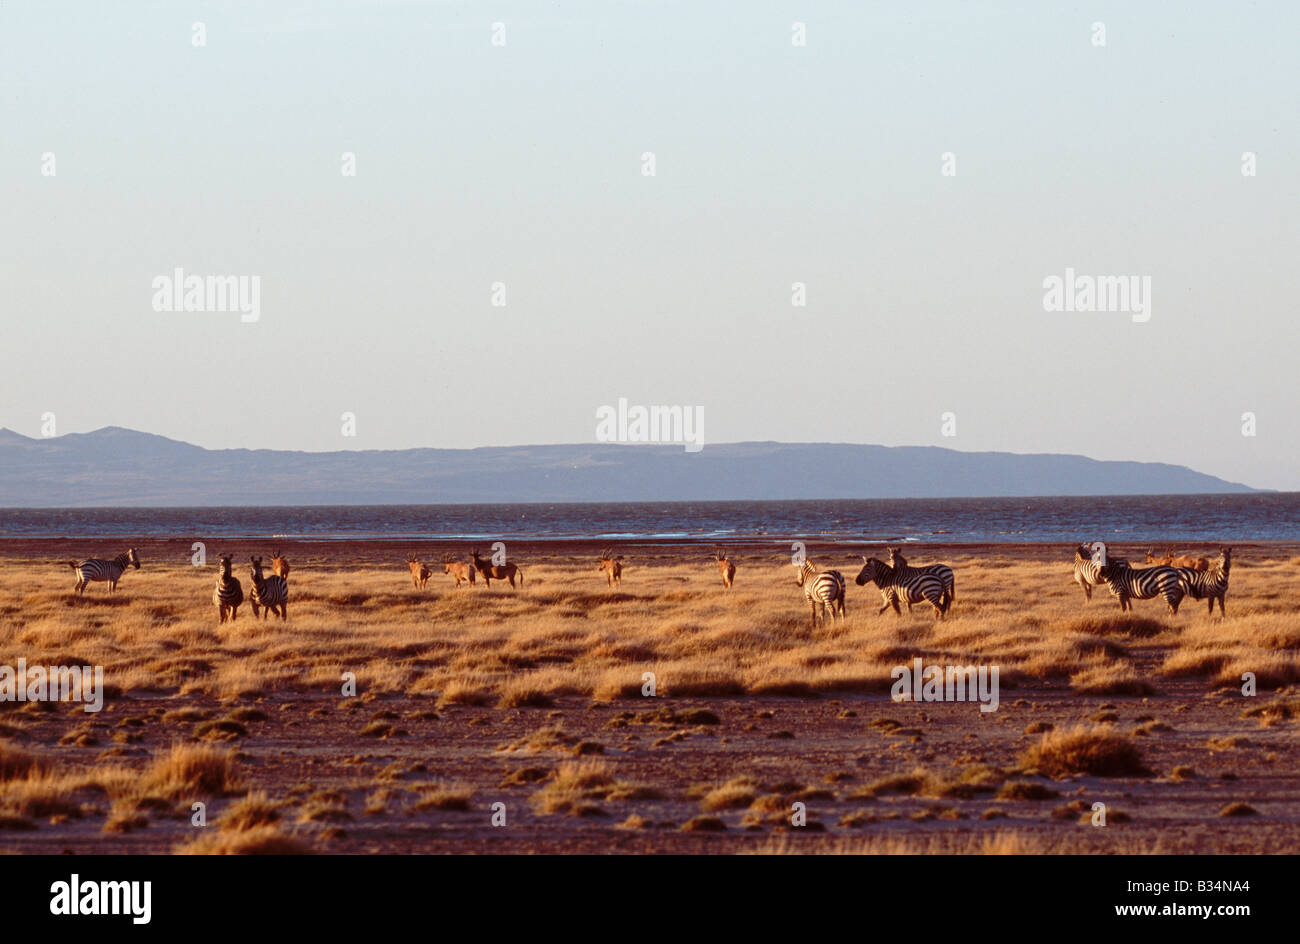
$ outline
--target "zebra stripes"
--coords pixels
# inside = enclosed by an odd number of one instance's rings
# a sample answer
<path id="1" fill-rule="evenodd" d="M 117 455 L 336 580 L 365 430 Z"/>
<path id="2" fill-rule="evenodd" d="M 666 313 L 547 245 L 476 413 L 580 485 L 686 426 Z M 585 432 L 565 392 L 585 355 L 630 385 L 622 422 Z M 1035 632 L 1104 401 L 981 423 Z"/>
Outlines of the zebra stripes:
<path id="1" fill-rule="evenodd" d="M 1210 564 L 1207 570 L 1183 567 L 1175 568 L 1185 595 L 1197 600 L 1205 599 L 1208 603 L 1208 612 L 1212 615 L 1216 599 L 1219 605 L 1220 615 L 1224 616 L 1224 601 L 1228 587 L 1232 547 L 1223 547 L 1220 552 L 1220 556 Z"/>
<path id="2" fill-rule="evenodd" d="M 1151 599 L 1161 595 L 1165 600 L 1171 615 L 1176 615 L 1180 604 L 1186 593 L 1180 574 L 1174 567 L 1160 566 L 1145 568 L 1133 568 L 1117 559 L 1111 559 L 1097 572 L 1112 594 L 1118 597 L 1123 612 L 1131 609 L 1131 599 Z"/>
<path id="3" fill-rule="evenodd" d="M 79 562 L 67 562 L 68 566 L 74 569 L 78 578 L 74 590 L 78 594 L 82 593 L 90 582 L 108 582 L 107 592 L 114 592 L 118 581 L 129 565 L 138 569 L 140 565 L 135 549 L 131 548 L 111 560 L 89 559 Z"/>
<path id="4" fill-rule="evenodd" d="M 820 571 L 812 561 L 805 559 L 802 564 L 796 564 L 797 570 L 796 583 L 804 589 L 805 598 L 810 606 L 810 617 L 812 625 L 816 629 L 819 607 L 824 619 L 829 614 L 832 623 L 837 612 L 843 622 L 845 618 L 845 606 L 846 584 L 842 574 L 835 570 Z"/>
<path id="5" fill-rule="evenodd" d="M 259 617 L 259 608 L 264 608 L 266 612 L 261 614 L 263 618 L 269 613 L 276 613 L 283 620 L 287 619 L 287 608 L 288 590 L 287 581 L 283 578 L 275 575 L 263 576 L 261 557 L 252 557 L 250 572 L 252 587 L 250 602 L 253 610 L 254 618 Z"/>
<path id="6" fill-rule="evenodd" d="M 1105 582 L 1100 575 L 1101 565 L 1092 559 L 1091 552 L 1087 547 L 1081 545 L 1076 548 L 1073 569 L 1073 579 L 1084 591 L 1086 601 L 1090 602 L 1093 587 L 1105 586 Z M 1110 561 L 1116 564 L 1129 564 L 1127 559 L 1113 556 Z"/>
<path id="7" fill-rule="evenodd" d="M 235 621 L 238 607 L 245 600 L 241 584 L 231 573 L 232 559 L 230 555 L 220 555 L 220 569 L 213 592 L 213 601 L 219 612 L 219 623 L 227 622 L 227 616 L 231 622 Z"/>
<path id="8" fill-rule="evenodd" d="M 899 579 L 906 582 L 914 579 L 919 575 L 933 575 L 941 580 L 944 596 L 943 608 L 945 615 L 955 598 L 955 577 L 952 568 L 944 564 L 935 564 L 922 567 L 910 567 L 898 548 L 890 547 L 888 565 L 898 573 Z M 907 602 L 910 614 L 913 601 L 908 598 Z"/>
<path id="9" fill-rule="evenodd" d="M 912 568 L 910 574 L 895 569 L 879 559 L 863 557 L 864 565 L 856 579 L 857 585 L 863 586 L 870 582 L 875 583 L 880 590 L 884 604 L 878 613 L 882 614 L 892 606 L 896 614 L 902 615 L 899 605 L 900 598 L 910 605 L 925 600 L 933 606 L 935 619 L 943 619 L 951 602 L 947 594 L 943 580 L 939 575 Z"/>

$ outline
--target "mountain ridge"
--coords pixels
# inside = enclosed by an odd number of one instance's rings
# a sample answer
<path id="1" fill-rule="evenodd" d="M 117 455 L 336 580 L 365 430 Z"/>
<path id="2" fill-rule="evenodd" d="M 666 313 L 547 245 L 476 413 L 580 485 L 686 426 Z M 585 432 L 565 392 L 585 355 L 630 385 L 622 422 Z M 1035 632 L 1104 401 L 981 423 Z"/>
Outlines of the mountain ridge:
<path id="1" fill-rule="evenodd" d="M 418 504 L 492 502 L 780 500 L 882 498 L 958 498 L 1080 495 L 1241 493 L 1263 491 L 1174 464 L 1105 460 L 1060 453 L 962 452 L 940 446 L 884 446 L 872 444 L 753 441 L 708 445 L 698 453 L 686 453 L 680 445 L 543 444 L 452 449 L 426 447 L 315 452 L 266 449 L 209 449 L 160 435 L 115 426 L 41 440 L 0 427 L 0 506 L 19 507 L 294 504 Z"/>

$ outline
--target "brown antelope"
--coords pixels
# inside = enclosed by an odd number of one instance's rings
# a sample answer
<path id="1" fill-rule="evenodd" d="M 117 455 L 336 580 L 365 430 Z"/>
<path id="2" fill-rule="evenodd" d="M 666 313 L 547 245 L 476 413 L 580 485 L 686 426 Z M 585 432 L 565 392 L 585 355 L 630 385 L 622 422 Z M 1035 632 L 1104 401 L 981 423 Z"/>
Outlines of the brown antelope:
<path id="1" fill-rule="evenodd" d="M 432 572 L 421 562 L 413 555 L 409 555 L 407 560 L 414 588 L 423 590 Z"/>
<path id="2" fill-rule="evenodd" d="M 290 564 L 279 549 L 272 552 L 272 570 L 274 575 L 287 579 L 290 572 Z"/>
<path id="3" fill-rule="evenodd" d="M 511 587 L 515 589 L 515 577 L 518 576 L 521 587 L 523 583 L 523 575 L 521 570 L 512 562 L 501 565 L 493 565 L 491 561 L 481 558 L 475 548 L 472 552 L 473 567 L 483 577 L 486 587 L 490 588 L 490 579 L 504 580 L 508 581 Z"/>
<path id="4" fill-rule="evenodd" d="M 465 581 L 472 585 L 476 580 L 476 572 L 475 568 L 461 561 L 456 560 L 450 556 L 444 556 L 444 573 L 452 575 L 455 579 L 457 588 Z"/>
<path id="5" fill-rule="evenodd" d="M 1150 565 L 1165 566 L 1170 566 L 1174 558 L 1171 550 L 1167 549 L 1164 557 L 1157 558 L 1153 549 L 1148 549 L 1146 556 L 1146 563 Z"/>
<path id="6" fill-rule="evenodd" d="M 621 584 L 622 556 L 613 556 L 612 550 L 606 549 L 601 552 L 600 562 L 597 571 L 606 573 L 608 587 L 613 587 Z"/>
<path id="7" fill-rule="evenodd" d="M 725 550 L 716 549 L 716 561 L 719 573 L 724 586 L 728 589 L 732 587 L 736 570 L 735 564 L 729 561 Z"/>
<path id="8" fill-rule="evenodd" d="M 1209 562 L 1207 558 L 1203 557 L 1195 557 L 1188 555 L 1181 555 L 1172 558 L 1170 565 L 1179 568 L 1184 568 L 1201 571 L 1206 571 L 1209 567 Z"/>

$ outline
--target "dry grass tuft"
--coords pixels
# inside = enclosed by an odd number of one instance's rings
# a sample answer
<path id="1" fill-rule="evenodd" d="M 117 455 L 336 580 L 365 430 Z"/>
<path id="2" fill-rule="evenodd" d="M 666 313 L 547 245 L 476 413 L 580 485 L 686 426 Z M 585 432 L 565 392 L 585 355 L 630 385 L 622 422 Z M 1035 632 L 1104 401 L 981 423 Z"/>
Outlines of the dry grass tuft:
<path id="1" fill-rule="evenodd" d="M 174 851 L 179 854 L 196 855 L 294 855 L 309 854 L 313 851 L 309 843 L 294 835 L 283 832 L 279 826 L 269 825 L 243 830 L 211 830 L 196 840 L 177 847 Z"/>
<path id="2" fill-rule="evenodd" d="M 37 755 L 8 742 L 0 741 L 0 783 L 19 778 L 24 778 L 44 770 L 48 765 Z"/>
<path id="3" fill-rule="evenodd" d="M 419 793 L 419 799 L 412 808 L 418 812 L 433 810 L 470 811 L 474 789 L 468 785 L 456 783 L 431 782 L 415 785 L 412 789 Z"/>
<path id="4" fill-rule="evenodd" d="M 256 791 L 249 794 L 229 806 L 221 815 L 217 824 L 221 829 L 240 830 L 249 830 L 278 823 L 281 819 L 280 804 L 270 800 L 264 792 Z"/>
<path id="5" fill-rule="evenodd" d="M 1152 774 L 1143 764 L 1140 752 L 1135 744 L 1126 737 L 1117 733 L 1110 726 L 1102 725 L 1093 727 L 1082 726 L 1046 733 L 1040 742 L 1023 753 L 1021 761 L 1025 768 L 1034 769 L 1053 777 L 1088 775 L 1107 777 L 1148 777 Z"/>
<path id="6" fill-rule="evenodd" d="M 163 796 L 173 799 L 188 799 L 199 796 L 227 796 L 239 792 L 241 785 L 237 776 L 235 760 L 231 752 L 213 746 L 182 744 L 173 747 L 167 755 L 155 759 L 145 770 L 139 783 L 144 792 Z"/>
<path id="7" fill-rule="evenodd" d="M 1220 810 L 1219 817 L 1246 817 L 1260 815 L 1255 808 L 1244 802 L 1237 801 L 1229 804 Z"/>
<path id="8" fill-rule="evenodd" d="M 1152 694 L 1155 690 L 1149 683 L 1139 677 L 1131 664 L 1119 663 L 1090 667 L 1071 676 L 1070 683 L 1072 690 L 1081 695 L 1116 695 L 1139 696 Z"/>

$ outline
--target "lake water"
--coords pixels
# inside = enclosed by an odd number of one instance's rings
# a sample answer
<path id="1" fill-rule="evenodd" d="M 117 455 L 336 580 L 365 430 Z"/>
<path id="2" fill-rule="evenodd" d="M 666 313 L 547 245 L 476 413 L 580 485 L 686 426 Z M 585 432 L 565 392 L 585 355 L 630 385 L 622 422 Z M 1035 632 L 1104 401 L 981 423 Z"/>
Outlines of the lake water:
<path id="1" fill-rule="evenodd" d="M 1300 493 L 1260 493 L 1231 495 L 738 502 L 265 507 L 61 509 L 0 509 L 0 538 L 139 536 L 153 538 L 218 536 L 356 540 L 429 539 L 671 539 L 718 543 L 784 538 L 847 542 L 919 541 L 937 543 L 1121 541 L 1128 542 L 1209 542 L 1300 541 Z"/>

